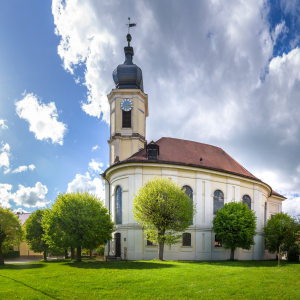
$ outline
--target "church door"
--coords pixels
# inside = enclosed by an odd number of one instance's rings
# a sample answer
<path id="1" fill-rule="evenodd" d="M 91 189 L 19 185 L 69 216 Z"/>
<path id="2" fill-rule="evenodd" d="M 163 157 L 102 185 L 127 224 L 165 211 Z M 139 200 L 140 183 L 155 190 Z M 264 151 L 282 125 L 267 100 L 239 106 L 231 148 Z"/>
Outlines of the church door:
<path id="1" fill-rule="evenodd" d="M 116 257 L 121 257 L 121 235 L 120 233 L 116 233 L 114 237 L 115 239 L 115 253 Z"/>

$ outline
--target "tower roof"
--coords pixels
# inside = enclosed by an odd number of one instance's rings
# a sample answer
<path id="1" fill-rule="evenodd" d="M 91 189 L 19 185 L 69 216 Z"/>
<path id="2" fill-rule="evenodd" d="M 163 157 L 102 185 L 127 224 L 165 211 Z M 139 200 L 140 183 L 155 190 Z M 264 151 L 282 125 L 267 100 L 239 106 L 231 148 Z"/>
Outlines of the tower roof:
<path id="1" fill-rule="evenodd" d="M 128 46 L 124 47 L 125 59 L 124 63 L 119 65 L 118 66 L 113 72 L 113 78 L 115 85 L 117 89 L 141 89 L 143 92 L 143 85 L 142 70 L 136 65 L 132 62 L 133 56 L 134 56 L 134 52 L 133 47 L 130 46 L 131 36 L 132 35 L 128 34 L 127 35 Z"/>

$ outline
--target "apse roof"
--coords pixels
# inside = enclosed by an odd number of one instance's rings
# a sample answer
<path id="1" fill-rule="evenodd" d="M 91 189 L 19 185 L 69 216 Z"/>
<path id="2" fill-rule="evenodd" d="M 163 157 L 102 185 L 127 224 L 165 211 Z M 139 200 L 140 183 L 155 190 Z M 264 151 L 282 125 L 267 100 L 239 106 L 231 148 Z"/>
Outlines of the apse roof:
<path id="1" fill-rule="evenodd" d="M 247 170 L 229 155 L 221 148 L 210 145 L 197 142 L 167 137 L 163 137 L 154 143 L 159 146 L 159 154 L 157 160 L 148 160 L 147 155 L 146 148 L 144 148 L 127 159 L 117 163 L 118 164 L 134 162 L 153 163 L 159 163 L 183 165 L 218 171 L 237 175 L 255 180 L 261 182 L 261 180 L 256 177 Z M 284 198 L 283 196 L 273 191 L 272 194 Z"/>
<path id="2" fill-rule="evenodd" d="M 243 167 L 224 151 L 221 148 L 197 142 L 173 138 L 163 137 L 155 142 L 159 147 L 159 155 L 157 160 L 152 162 L 166 162 L 199 167 L 204 168 L 230 172 L 230 173 L 234 173 L 258 180 L 260 180 Z M 147 156 L 146 149 L 142 150 L 123 161 L 134 161 L 139 160 L 144 161 L 148 161 Z"/>

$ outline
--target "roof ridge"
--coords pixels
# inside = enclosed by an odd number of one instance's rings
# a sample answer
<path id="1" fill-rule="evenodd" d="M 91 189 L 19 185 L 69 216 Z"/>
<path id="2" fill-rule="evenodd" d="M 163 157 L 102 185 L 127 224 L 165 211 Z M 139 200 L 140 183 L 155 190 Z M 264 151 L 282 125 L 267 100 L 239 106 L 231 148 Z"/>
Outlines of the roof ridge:
<path id="1" fill-rule="evenodd" d="M 212 145 L 205 143 L 203 143 L 195 141 L 188 140 L 184 139 L 169 137 L 161 137 L 160 139 L 155 142 L 157 142 L 163 139 L 168 139 L 179 140 L 189 142 L 200 144 L 209 146 L 220 149 L 224 151 L 223 149 L 217 146 Z"/>

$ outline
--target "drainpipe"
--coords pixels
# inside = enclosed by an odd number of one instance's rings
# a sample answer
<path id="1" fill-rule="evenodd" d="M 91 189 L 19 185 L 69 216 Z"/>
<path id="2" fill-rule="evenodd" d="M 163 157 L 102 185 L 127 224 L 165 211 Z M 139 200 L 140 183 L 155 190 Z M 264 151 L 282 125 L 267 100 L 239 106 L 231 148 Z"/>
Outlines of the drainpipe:
<path id="1" fill-rule="evenodd" d="M 102 178 L 106 180 L 108 184 L 109 188 L 109 192 L 107 193 L 109 193 L 109 197 L 108 196 L 109 200 L 109 204 L 108 202 L 109 206 L 108 204 L 109 208 L 108 206 L 109 211 L 109 215 L 111 213 L 110 206 L 111 199 L 110 198 L 111 198 L 110 195 L 110 184 L 109 180 L 105 177 L 105 173 L 101 174 L 100 174 Z M 110 254 L 110 240 L 108 243 L 108 257 Z"/>

